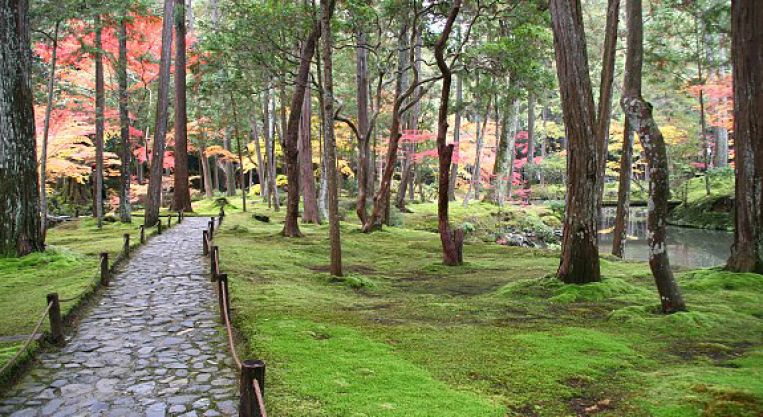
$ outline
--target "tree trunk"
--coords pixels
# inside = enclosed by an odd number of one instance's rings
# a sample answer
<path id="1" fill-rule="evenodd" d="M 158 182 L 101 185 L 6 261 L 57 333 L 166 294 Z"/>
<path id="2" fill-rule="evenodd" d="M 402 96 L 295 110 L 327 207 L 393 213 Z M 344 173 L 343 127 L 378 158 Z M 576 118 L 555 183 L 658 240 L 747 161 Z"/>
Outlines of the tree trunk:
<path id="1" fill-rule="evenodd" d="M 463 230 L 452 231 L 449 221 L 449 211 L 450 172 L 455 144 L 446 144 L 448 124 L 448 108 L 452 77 L 452 72 L 444 58 L 444 51 L 455 20 L 460 10 L 461 0 L 454 0 L 442 32 L 435 44 L 435 56 L 438 67 L 442 75 L 442 87 L 438 112 L 437 145 L 439 167 L 438 178 L 438 229 L 442 246 L 443 260 L 444 265 L 454 266 L 463 264 Z"/>
<path id="2" fill-rule="evenodd" d="M 369 127 L 368 105 L 369 103 L 368 95 L 369 89 L 367 59 L 367 44 L 366 35 L 362 27 L 359 26 L 356 32 L 358 44 L 356 48 L 356 80 L 357 96 L 359 141 L 358 146 L 359 163 L 357 173 L 358 189 L 358 193 L 356 205 L 356 213 L 361 223 L 365 223 L 368 215 L 367 210 L 367 202 L 369 194 L 369 178 L 373 181 L 372 169 L 373 163 L 370 153 L 370 139 L 367 134 Z"/>
<path id="3" fill-rule="evenodd" d="M 513 105 L 511 100 L 507 96 L 505 100 L 506 105 L 501 115 L 496 104 L 496 125 L 500 125 L 500 131 L 497 127 L 496 154 L 493 170 L 493 175 L 491 179 L 492 185 L 484 199 L 502 207 L 505 195 L 503 193 L 506 176 L 510 142 L 509 137 L 508 120 L 513 117 L 512 113 Z M 496 97 L 496 103 L 498 102 Z"/>
<path id="4" fill-rule="evenodd" d="M 487 121 L 490 111 L 490 101 L 488 101 L 487 108 L 484 117 L 480 117 L 478 116 L 475 122 L 476 128 L 475 164 L 473 166 L 469 190 L 463 201 L 463 205 L 465 208 L 468 204 L 471 196 L 477 201 L 480 199 L 481 179 L 481 157 L 484 144 L 484 139 Z M 477 110 L 477 114 L 479 115 L 479 110 Z"/>
<path id="5" fill-rule="evenodd" d="M 174 6 L 174 0 L 164 0 L 164 5 L 162 35 L 162 45 L 160 61 L 158 89 L 156 117 L 149 184 L 145 212 L 145 227 L 153 227 L 159 219 L 159 212 L 162 201 L 162 185 L 163 163 L 165 148 L 165 138 L 167 130 L 169 98 L 170 63 Z"/>
<path id="6" fill-rule="evenodd" d="M 321 31 L 323 38 L 323 50 L 324 78 L 323 87 L 327 98 L 324 103 L 324 114 L 326 118 L 324 125 L 324 135 L 326 151 L 329 200 L 328 204 L 329 212 L 330 262 L 330 273 L 335 276 L 342 276 L 342 263 L 340 233 L 340 222 L 338 204 L 338 190 L 336 162 L 336 147 L 333 117 L 334 113 L 333 66 L 332 58 L 333 38 L 331 30 L 331 23 L 334 7 L 334 0 L 321 0 Z"/>
<path id="7" fill-rule="evenodd" d="M 119 107 L 120 129 L 121 146 L 120 155 L 121 162 L 120 171 L 120 184 L 119 205 L 120 221 L 124 223 L 131 223 L 130 190 L 130 170 L 131 156 L 130 123 L 128 109 L 128 89 L 127 66 L 127 42 L 126 13 L 120 17 L 118 30 L 119 54 L 117 66 L 119 97 Z"/>
<path id="8" fill-rule="evenodd" d="M 260 186 L 260 193 L 264 201 L 268 201 L 267 194 L 267 190 L 268 190 L 266 182 L 267 180 L 265 167 L 262 156 L 256 118 L 253 113 L 250 119 L 251 135 L 255 150 L 255 154 L 257 159 L 257 169 L 258 182 Z"/>
<path id="9" fill-rule="evenodd" d="M 233 115 L 233 129 L 236 141 L 239 170 L 239 176 L 240 186 L 242 193 L 242 211 L 245 212 L 247 211 L 246 203 L 247 199 L 243 159 L 243 147 L 241 143 L 241 136 L 238 127 L 238 115 L 235 97 L 233 94 L 233 90 L 229 90 L 231 102 L 231 107 Z M 235 179 L 234 181 L 234 195 L 235 193 Z"/>
<path id="10" fill-rule="evenodd" d="M 455 191 L 458 173 L 459 161 L 458 162 L 459 154 L 461 120 L 461 116 L 463 101 L 463 78 L 460 74 L 456 76 L 456 109 L 453 134 L 454 138 L 453 143 L 454 147 L 455 161 L 451 163 L 450 173 L 448 195 L 449 201 L 455 201 Z"/>
<path id="11" fill-rule="evenodd" d="M 103 164 L 104 138 L 105 123 L 104 116 L 105 99 L 103 65 L 103 53 L 101 37 L 102 30 L 100 15 L 96 15 L 94 19 L 95 32 L 94 45 L 95 52 L 94 56 L 95 62 L 95 136 L 94 140 L 96 164 L 95 163 L 94 183 L 95 187 L 94 198 L 94 212 L 93 214 L 97 221 L 97 226 L 100 230 L 103 220 L 103 196 L 104 190 L 103 177 L 104 173 Z"/>
<path id="12" fill-rule="evenodd" d="M 57 20 L 54 27 L 54 32 L 52 40 L 52 48 L 48 84 L 47 99 L 43 133 L 43 140 L 41 149 L 40 168 L 40 232 L 44 241 L 46 237 L 47 227 L 47 191 L 46 187 L 47 175 L 47 153 L 51 114 L 53 105 L 55 81 L 55 76 L 57 60 L 57 50 L 60 21 Z"/>
<path id="13" fill-rule="evenodd" d="M 284 151 L 286 164 L 289 190 L 287 197 L 287 206 L 284 227 L 281 234 L 286 237 L 301 237 L 298 220 L 299 214 L 299 152 L 298 147 L 299 127 L 306 89 L 308 81 L 310 65 L 315 49 L 317 40 L 320 34 L 320 27 L 317 23 L 302 46 L 300 54 L 300 63 L 295 83 L 286 130 L 285 145 Z M 325 116 L 332 118 L 333 114 Z"/>
<path id="14" fill-rule="evenodd" d="M 236 192 L 234 171 L 233 162 L 227 159 L 224 162 L 224 172 L 226 183 L 226 196 L 235 196 Z M 232 148 L 231 143 L 231 137 L 233 134 L 233 128 L 229 125 L 226 129 L 224 134 L 223 141 L 223 147 L 226 151 L 231 152 Z"/>
<path id="15" fill-rule="evenodd" d="M 640 96 L 640 82 L 629 82 L 625 84 L 629 89 L 625 91 L 621 100 L 621 105 L 633 129 L 637 133 L 649 163 L 650 176 L 649 191 L 649 202 L 647 222 L 648 228 L 649 262 L 660 297 L 663 313 L 668 314 L 686 309 L 682 295 L 671 271 L 667 249 L 667 223 L 669 191 L 669 179 L 667 153 L 663 136 L 653 118 L 652 106 Z M 627 0 L 628 18 L 628 60 L 632 65 L 626 75 L 627 80 L 641 75 L 641 66 L 643 59 L 643 29 L 641 0 Z"/>
<path id="16" fill-rule="evenodd" d="M 204 186 L 205 196 L 207 199 L 211 199 L 213 196 L 213 185 L 211 171 L 208 157 L 205 154 L 206 149 L 204 143 L 205 139 L 206 138 L 202 137 L 202 142 L 199 147 L 199 156 L 202 166 Z"/>
<path id="17" fill-rule="evenodd" d="M 174 172 L 174 187 L 172 208 L 178 212 L 192 212 L 189 184 L 188 159 L 187 119 L 186 80 L 186 23 L 185 4 L 184 0 L 175 0 L 175 55 L 174 74 L 175 92 L 174 157 L 175 161 Z"/>
<path id="18" fill-rule="evenodd" d="M 220 183 L 220 177 L 218 157 L 213 155 L 212 160 L 212 170 L 213 188 L 215 192 L 219 192 L 221 190 Z"/>
<path id="19" fill-rule="evenodd" d="M 736 183 L 735 226 L 735 237 L 731 255 L 727 264 L 727 269 L 739 272 L 755 272 L 763 275 L 763 72 L 763 27 L 760 23 L 763 19 L 763 8 L 754 0 L 733 0 L 732 5 L 732 50 L 734 98 L 735 166 Z"/>
<path id="20" fill-rule="evenodd" d="M 513 111 L 514 118 L 511 131 L 509 133 L 508 155 L 507 172 L 507 191 L 506 198 L 510 201 L 512 197 L 512 193 L 515 164 L 516 150 L 516 135 L 519 128 L 519 109 L 520 103 L 518 99 L 514 100 Z"/>
<path id="21" fill-rule="evenodd" d="M 601 281 L 598 251 L 597 220 L 599 201 L 599 144 L 596 133 L 596 116 L 589 74 L 588 61 L 580 1 L 551 0 L 550 4 L 558 77 L 560 86 L 566 133 L 569 142 L 568 155 L 568 173 L 561 260 L 557 275 L 563 282 L 580 284 Z"/>
<path id="22" fill-rule="evenodd" d="M 23 256 L 33 252 L 44 250 L 43 238 L 40 232 L 39 205 L 39 180 L 37 169 L 33 104 L 33 95 L 31 87 L 31 56 L 29 32 L 29 25 L 26 0 L 0 0 L 0 81 L 0 154 L 0 256 Z"/>
<path id="23" fill-rule="evenodd" d="M 525 171 L 527 179 L 525 186 L 528 191 L 527 198 L 529 198 L 529 192 L 533 178 L 535 169 L 534 168 L 535 142 L 535 105 L 536 101 L 533 93 L 528 93 L 528 109 L 527 113 L 528 131 L 528 135 L 527 158 L 525 166 Z"/>
<path id="24" fill-rule="evenodd" d="M 319 139 L 319 147 L 321 174 L 320 175 L 320 187 L 318 199 L 318 206 L 322 218 L 327 219 L 329 216 L 327 203 L 328 195 L 327 166 L 326 168 L 326 152 L 324 144 L 324 136 L 326 117 L 324 110 L 325 97 L 324 96 L 322 68 L 321 49 L 316 47 L 316 69 L 318 88 L 318 96 L 320 120 Z"/>
<path id="25" fill-rule="evenodd" d="M 306 223 L 320 224 L 320 216 L 318 210 L 314 170 L 313 171 L 312 151 L 311 118 L 312 120 L 311 104 L 311 90 L 307 87 L 305 95 L 300 126 L 299 142 L 300 174 L 300 182 L 302 187 L 303 207 L 302 221 Z"/>
<path id="26" fill-rule="evenodd" d="M 714 128 L 716 141 L 715 146 L 715 157 L 714 166 L 718 168 L 724 168 L 728 166 L 729 152 L 729 143 L 728 141 L 729 137 L 727 128 L 722 126 L 717 126 Z"/>

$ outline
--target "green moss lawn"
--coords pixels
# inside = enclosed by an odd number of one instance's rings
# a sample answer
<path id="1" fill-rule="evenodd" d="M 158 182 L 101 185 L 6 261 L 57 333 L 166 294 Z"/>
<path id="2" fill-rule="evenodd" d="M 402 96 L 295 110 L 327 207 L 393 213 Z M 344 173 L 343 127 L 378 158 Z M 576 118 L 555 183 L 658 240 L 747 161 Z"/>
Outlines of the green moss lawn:
<path id="1" fill-rule="evenodd" d="M 658 314 L 658 300 L 647 264 L 602 260 L 604 282 L 583 286 L 565 286 L 551 278 L 559 261 L 555 252 L 505 247 L 472 238 L 465 248 L 466 266 L 442 267 L 438 235 L 427 231 L 431 222 L 431 207 L 413 205 L 416 214 L 405 214 L 401 224 L 417 229 L 394 227 L 372 234 L 362 234 L 350 222 L 342 226 L 344 277 L 339 279 L 329 276 L 327 226 L 302 225 L 303 239 L 286 239 L 280 236 L 282 216 L 257 206 L 256 213 L 271 215 L 271 223 L 258 222 L 248 213 L 229 214 L 215 242 L 221 247 L 222 269 L 230 275 L 236 324 L 249 341 L 250 357 L 264 358 L 268 364 L 268 402 L 271 415 L 285 416 L 409 417 L 554 416 L 759 417 L 763 412 L 763 275 L 731 274 L 714 270 L 684 271 L 677 274 L 691 311 L 668 316 Z M 456 222 L 469 221 L 464 216 L 454 204 Z"/>

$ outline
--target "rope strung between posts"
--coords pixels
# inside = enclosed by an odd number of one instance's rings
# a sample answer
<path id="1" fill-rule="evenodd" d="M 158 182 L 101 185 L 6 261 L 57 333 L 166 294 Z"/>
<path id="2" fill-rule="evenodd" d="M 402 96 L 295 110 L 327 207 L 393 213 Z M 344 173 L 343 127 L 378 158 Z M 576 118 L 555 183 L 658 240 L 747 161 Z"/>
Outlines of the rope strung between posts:
<path id="1" fill-rule="evenodd" d="M 257 404 L 258 402 L 258 407 L 262 417 L 267 417 L 267 414 L 266 409 L 264 404 L 264 400 L 262 394 L 259 384 L 257 380 L 254 380 L 252 386 L 253 384 L 254 391 L 256 396 Z"/>
<path id="2" fill-rule="evenodd" d="M 26 350 L 31 343 L 31 342 L 38 333 L 38 332 L 49 312 L 49 311 L 53 304 L 51 301 L 44 310 L 33 331 L 27 339 L 23 345 L 17 352 L 0 370 L 0 375 L 2 375 Z"/>
<path id="3" fill-rule="evenodd" d="M 218 281 L 219 291 L 221 292 L 223 299 L 223 304 L 225 323 L 229 345 L 233 357 L 239 371 L 242 367 L 242 364 L 240 360 L 236 351 L 234 343 L 232 330 L 229 316 L 228 305 L 228 295 L 224 285 L 222 285 L 220 281 Z"/>

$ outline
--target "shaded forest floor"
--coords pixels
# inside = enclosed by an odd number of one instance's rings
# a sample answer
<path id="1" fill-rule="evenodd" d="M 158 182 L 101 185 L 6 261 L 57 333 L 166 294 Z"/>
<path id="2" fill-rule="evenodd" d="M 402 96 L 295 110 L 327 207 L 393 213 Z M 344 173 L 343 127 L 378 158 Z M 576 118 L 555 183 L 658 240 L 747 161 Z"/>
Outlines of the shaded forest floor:
<path id="1" fill-rule="evenodd" d="M 451 268 L 440 265 L 439 237 L 431 232 L 394 227 L 367 236 L 348 223 L 342 229 L 345 278 L 329 276 L 327 226 L 303 225 L 304 239 L 281 238 L 280 215 L 256 206 L 256 213 L 270 215 L 272 223 L 263 223 L 242 212 L 228 216 L 215 240 L 220 247 L 222 269 L 230 275 L 236 323 L 250 342 L 252 355 L 269 361 L 269 411 L 280 416 L 667 416 L 761 416 L 763 406 L 763 275 L 731 274 L 714 270 L 682 271 L 678 275 L 691 311 L 668 316 L 658 314 L 658 301 L 647 264 L 602 260 L 604 283 L 566 287 L 550 277 L 559 262 L 556 252 L 506 247 L 473 239 L 465 248 L 466 266 Z"/>

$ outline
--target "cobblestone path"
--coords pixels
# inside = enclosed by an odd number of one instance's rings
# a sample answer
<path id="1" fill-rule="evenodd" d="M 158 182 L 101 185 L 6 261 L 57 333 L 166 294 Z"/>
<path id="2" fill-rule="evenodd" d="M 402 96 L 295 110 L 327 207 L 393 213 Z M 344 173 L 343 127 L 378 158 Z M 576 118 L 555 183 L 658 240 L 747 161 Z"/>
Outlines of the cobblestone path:
<path id="1" fill-rule="evenodd" d="M 220 330 L 213 289 L 205 274 L 207 267 L 201 252 L 201 233 L 208 219 L 187 217 L 183 223 L 150 240 L 149 244 L 136 251 L 122 273 L 116 275 L 100 301 L 85 314 L 76 332 L 62 349 L 40 355 L 40 362 L 0 400 L 0 416 L 23 417 L 66 416 L 104 416 L 109 417 L 142 416 L 156 417 L 167 416 L 208 417 L 237 415 L 237 382 L 223 334 Z"/>

